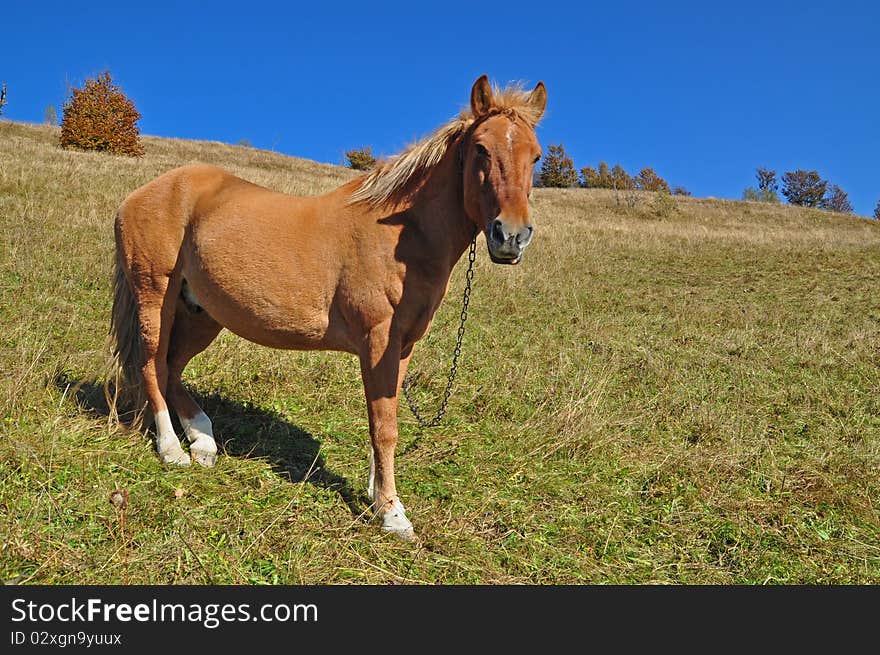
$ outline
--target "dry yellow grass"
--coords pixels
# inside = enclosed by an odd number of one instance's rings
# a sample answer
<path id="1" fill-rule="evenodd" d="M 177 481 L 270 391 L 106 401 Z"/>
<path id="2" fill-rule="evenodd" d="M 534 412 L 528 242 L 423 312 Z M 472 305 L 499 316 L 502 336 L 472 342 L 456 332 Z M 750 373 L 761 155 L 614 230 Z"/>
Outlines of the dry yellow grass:
<path id="1" fill-rule="evenodd" d="M 677 197 L 672 211 L 657 206 L 655 196 L 575 189 L 534 191 L 535 243 L 519 267 L 494 267 L 480 250 L 462 363 L 446 424 L 423 432 L 403 409 L 399 464 L 400 488 L 424 542 L 414 550 L 363 522 L 368 429 L 357 364 L 347 356 L 331 353 L 287 353 L 260 348 L 225 333 L 187 369 L 186 381 L 203 400 L 225 449 L 216 469 L 165 470 L 146 437 L 112 428 L 94 386 L 72 387 L 100 371 L 110 308 L 109 278 L 114 210 L 131 190 L 172 167 L 195 161 L 217 164 L 251 181 L 288 193 L 311 194 L 331 189 L 355 174 L 344 169 L 239 146 L 145 137 L 146 155 L 138 159 L 61 151 L 55 129 L 0 121 L 0 572 L 5 580 L 32 583 L 295 583 L 336 582 L 553 583 L 880 583 L 880 292 L 880 224 L 863 219 L 783 206 Z M 432 333 L 418 346 L 413 366 L 423 403 L 435 401 L 442 389 L 454 339 L 462 277 L 458 270 Z M 107 497 L 116 487 L 130 492 L 124 526 Z"/>

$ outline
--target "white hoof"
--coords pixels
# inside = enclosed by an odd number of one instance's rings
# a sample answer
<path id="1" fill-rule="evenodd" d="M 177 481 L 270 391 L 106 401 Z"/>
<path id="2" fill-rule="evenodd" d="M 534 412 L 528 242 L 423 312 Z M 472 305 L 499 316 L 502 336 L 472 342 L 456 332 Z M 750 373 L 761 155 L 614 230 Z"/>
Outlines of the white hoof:
<path id="1" fill-rule="evenodd" d="M 399 499 L 395 499 L 392 505 L 382 516 L 382 529 L 387 532 L 391 532 L 407 541 L 416 541 L 416 536 L 411 523 L 406 516 L 404 507 Z"/>
<path id="2" fill-rule="evenodd" d="M 190 459 L 189 457 L 178 444 L 176 448 L 170 447 L 159 451 L 159 454 L 162 460 L 165 464 L 169 464 L 183 466 L 190 466 Z"/>
<path id="3" fill-rule="evenodd" d="M 190 458 L 183 450 L 172 426 L 168 412 L 164 410 L 156 413 L 154 417 L 157 436 L 156 442 L 158 454 L 164 463 L 183 466 L 189 466 L 190 462 Z"/>
<path id="4" fill-rule="evenodd" d="M 387 532 L 391 532 L 401 539 L 407 542 L 413 543 L 417 543 L 419 540 L 416 534 L 412 528 L 405 530 L 396 530 L 398 529 L 391 530 L 384 528 Z"/>
<path id="5" fill-rule="evenodd" d="M 216 443 L 213 438 L 203 436 L 199 438 L 191 444 L 190 451 L 193 461 L 205 467 L 213 467 L 216 461 L 217 449 Z"/>

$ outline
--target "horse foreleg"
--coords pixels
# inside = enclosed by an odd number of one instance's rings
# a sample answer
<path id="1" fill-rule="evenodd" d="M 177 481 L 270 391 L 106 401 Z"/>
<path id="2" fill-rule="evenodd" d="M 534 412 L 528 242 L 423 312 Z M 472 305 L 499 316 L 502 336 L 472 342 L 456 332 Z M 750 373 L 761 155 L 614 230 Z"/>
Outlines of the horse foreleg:
<path id="1" fill-rule="evenodd" d="M 398 374 L 397 397 L 399 398 L 403 382 L 407 372 L 412 353 L 412 345 L 401 355 Z M 375 451 L 371 443 L 367 489 L 367 493 L 371 500 L 374 498 L 375 476 Z"/>
<path id="2" fill-rule="evenodd" d="M 372 330 L 368 336 L 360 360 L 368 412 L 372 451 L 372 500 L 376 518 L 381 521 L 384 529 L 407 539 L 415 539 L 415 534 L 397 493 L 394 472 L 394 455 L 398 437 L 397 418 L 399 373 L 401 368 L 401 352 L 399 339 L 391 331 L 388 322 Z"/>

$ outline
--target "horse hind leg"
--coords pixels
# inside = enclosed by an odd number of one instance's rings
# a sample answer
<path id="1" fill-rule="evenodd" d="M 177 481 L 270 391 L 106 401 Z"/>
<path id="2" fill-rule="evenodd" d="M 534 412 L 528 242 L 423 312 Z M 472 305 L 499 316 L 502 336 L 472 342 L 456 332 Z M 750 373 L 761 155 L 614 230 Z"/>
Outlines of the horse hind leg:
<path id="1" fill-rule="evenodd" d="M 180 283 L 171 277 L 150 275 L 147 279 L 140 279 L 133 285 L 138 308 L 143 354 L 142 374 L 144 389 L 154 420 L 157 452 L 164 463 L 187 466 L 191 461 L 182 448 L 172 425 L 165 397 L 168 378 L 167 353 L 174 319 L 175 303 L 173 299 L 177 294 Z"/>
<path id="2" fill-rule="evenodd" d="M 221 326 L 198 305 L 184 281 L 181 296 L 177 304 L 170 342 L 168 360 L 168 398 L 176 412 L 190 445 L 190 451 L 193 461 L 207 467 L 213 466 L 216 460 L 217 448 L 210 419 L 193 399 L 184 387 L 181 378 L 182 372 L 191 359 L 207 348 L 221 330 Z"/>

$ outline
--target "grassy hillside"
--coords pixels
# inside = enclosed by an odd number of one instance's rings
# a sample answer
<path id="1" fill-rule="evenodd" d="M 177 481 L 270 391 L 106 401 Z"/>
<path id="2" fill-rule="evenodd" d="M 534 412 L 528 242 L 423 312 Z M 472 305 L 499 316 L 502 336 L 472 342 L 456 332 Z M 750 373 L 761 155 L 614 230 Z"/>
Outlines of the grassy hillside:
<path id="1" fill-rule="evenodd" d="M 147 436 L 112 428 L 91 377 L 100 372 L 110 307 L 113 214 L 125 194 L 164 171 L 192 160 L 215 163 L 255 182 L 290 193 L 319 193 L 351 177 L 345 169 L 225 144 L 146 138 L 147 156 L 137 159 L 60 151 L 55 129 L 0 122 L 0 580 L 24 583 L 861 583 L 880 584 L 880 223 L 852 217 L 762 204 L 683 198 L 661 217 L 652 194 L 625 198 L 598 190 L 536 190 L 533 195 L 536 240 L 519 267 L 494 267 L 480 247 L 462 363 L 446 421 L 439 429 L 423 430 L 402 410 L 397 485 L 423 541 L 414 548 L 364 522 L 368 429 L 357 362 L 345 354 L 271 351 L 225 333 L 188 367 L 186 380 L 212 417 L 223 452 L 215 469 L 162 467 Z M 424 403 L 434 403 L 442 390 L 454 340 L 463 274 L 459 269 L 430 336 L 417 347 L 414 365 Z M 116 488 L 129 492 L 128 507 L 114 510 L 107 497 Z"/>

